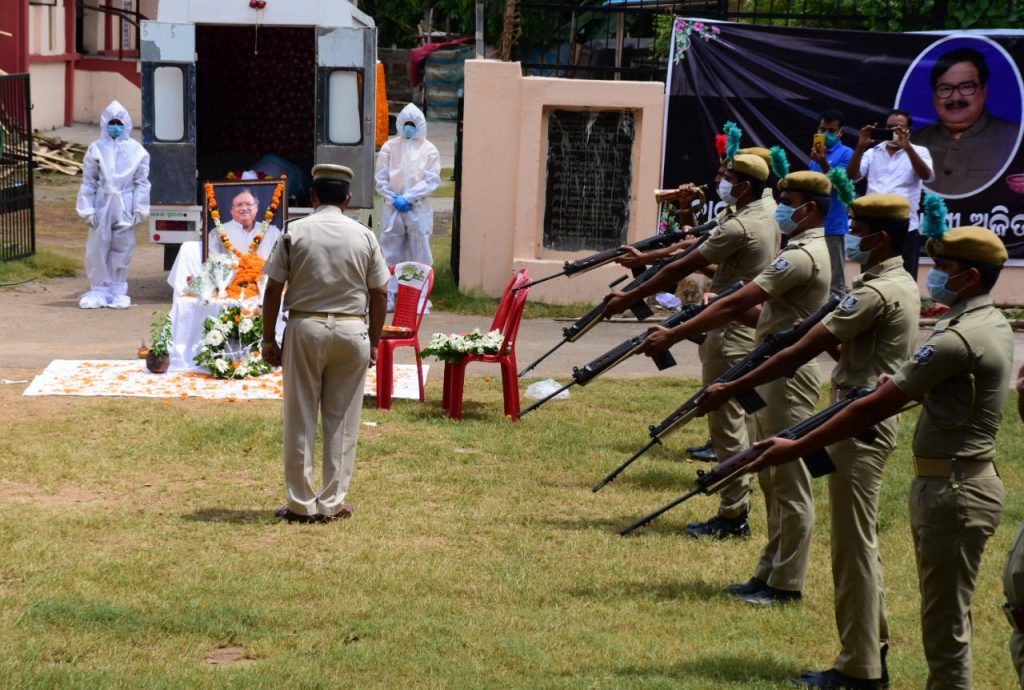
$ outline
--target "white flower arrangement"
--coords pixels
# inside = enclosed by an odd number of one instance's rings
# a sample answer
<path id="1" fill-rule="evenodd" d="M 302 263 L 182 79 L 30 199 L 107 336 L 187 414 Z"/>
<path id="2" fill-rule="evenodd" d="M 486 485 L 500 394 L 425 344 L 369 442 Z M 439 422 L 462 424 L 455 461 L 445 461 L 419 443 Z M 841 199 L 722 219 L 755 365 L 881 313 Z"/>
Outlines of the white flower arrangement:
<path id="1" fill-rule="evenodd" d="M 208 368 L 215 378 L 243 379 L 250 376 L 260 376 L 274 370 L 270 364 L 263 360 L 258 349 L 261 343 L 263 334 L 263 324 L 261 315 L 244 310 L 241 305 L 235 304 L 223 308 L 217 318 L 207 318 L 204 322 L 204 334 L 201 351 L 193 359 L 198 365 Z"/>
<path id="2" fill-rule="evenodd" d="M 430 356 L 445 362 L 453 363 L 458 361 L 467 355 L 495 355 L 499 353 L 504 338 L 502 332 L 496 329 L 483 334 L 478 328 L 467 334 L 458 334 L 446 335 L 436 332 L 429 343 L 420 353 L 421 357 Z"/>

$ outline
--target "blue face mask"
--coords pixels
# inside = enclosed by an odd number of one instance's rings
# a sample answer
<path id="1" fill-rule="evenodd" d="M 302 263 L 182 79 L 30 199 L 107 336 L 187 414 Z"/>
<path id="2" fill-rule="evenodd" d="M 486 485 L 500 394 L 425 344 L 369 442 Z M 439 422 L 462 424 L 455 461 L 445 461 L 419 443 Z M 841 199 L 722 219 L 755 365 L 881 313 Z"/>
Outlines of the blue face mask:
<path id="1" fill-rule="evenodd" d="M 840 135 L 833 133 L 825 133 L 825 138 L 826 148 L 830 149 L 838 143 L 840 139 Z"/>
<path id="2" fill-rule="evenodd" d="M 846 255 L 847 259 L 862 264 L 868 261 L 870 257 L 870 251 L 861 249 L 862 240 L 867 237 L 871 237 L 876 233 L 863 237 L 849 233 L 848 232 L 844 237 Z"/>
<path id="3" fill-rule="evenodd" d="M 124 125 L 120 124 L 107 124 L 107 130 L 108 134 L 114 139 L 119 138 L 124 132 Z"/>
<path id="4" fill-rule="evenodd" d="M 411 139 L 415 136 L 417 132 L 417 128 L 413 125 L 408 123 L 403 126 L 403 136 L 407 139 Z"/>
<path id="5" fill-rule="evenodd" d="M 793 208 L 785 204 L 779 204 L 775 211 L 775 218 L 780 230 L 784 235 L 788 236 L 794 233 L 798 229 L 799 221 L 794 220 L 792 216 L 801 208 L 806 204 Z"/>
<path id="6" fill-rule="evenodd" d="M 951 277 L 948 272 L 936 268 L 932 268 L 927 275 L 926 282 L 927 290 L 934 301 L 947 306 L 952 306 L 957 300 L 959 292 L 951 290 L 946 287 Z"/>

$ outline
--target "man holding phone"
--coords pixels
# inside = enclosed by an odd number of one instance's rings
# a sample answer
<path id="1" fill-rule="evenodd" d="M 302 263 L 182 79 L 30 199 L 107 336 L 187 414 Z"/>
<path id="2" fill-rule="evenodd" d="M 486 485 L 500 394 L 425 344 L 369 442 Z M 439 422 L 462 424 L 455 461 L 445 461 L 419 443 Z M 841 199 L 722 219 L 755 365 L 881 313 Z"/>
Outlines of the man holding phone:
<path id="1" fill-rule="evenodd" d="M 809 170 L 826 174 L 833 168 L 847 168 L 853 154 L 853 150 L 841 142 L 844 120 L 844 116 L 841 111 L 830 109 L 822 112 L 819 119 L 819 127 L 813 138 L 813 144 L 810 154 Z M 834 292 L 846 293 L 845 274 L 845 236 L 849 228 L 849 218 L 845 207 L 839 200 L 833 189 L 829 211 L 824 220 L 825 237 L 831 262 L 832 275 L 830 289 Z"/>
<path id="2" fill-rule="evenodd" d="M 917 278 L 920 249 L 920 240 L 918 215 L 923 185 L 935 179 L 931 156 L 927 148 L 910 143 L 913 119 L 908 112 L 900 109 L 893 109 L 887 115 L 885 129 L 873 124 L 861 128 L 857 144 L 847 169 L 850 178 L 856 182 L 867 177 L 867 194 L 894 194 L 907 198 L 911 207 L 910 222 L 902 252 L 905 270 L 913 277 Z"/>

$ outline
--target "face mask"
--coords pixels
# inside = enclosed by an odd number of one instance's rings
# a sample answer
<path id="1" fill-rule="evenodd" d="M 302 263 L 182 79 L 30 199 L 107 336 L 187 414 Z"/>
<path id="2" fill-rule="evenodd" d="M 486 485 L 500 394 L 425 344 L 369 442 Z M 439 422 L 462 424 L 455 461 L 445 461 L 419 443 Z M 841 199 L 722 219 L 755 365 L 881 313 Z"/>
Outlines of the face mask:
<path id="1" fill-rule="evenodd" d="M 775 219 L 782 233 L 788 236 L 794 233 L 798 229 L 800 222 L 793 219 L 795 212 L 807 204 L 805 204 L 795 209 L 785 204 L 779 204 L 775 211 Z"/>
<path id="2" fill-rule="evenodd" d="M 929 293 L 933 300 L 941 304 L 948 306 L 952 306 L 957 300 L 959 292 L 951 290 L 946 287 L 952 277 L 947 272 L 936 268 L 932 268 L 927 275 L 926 284 Z"/>
<path id="3" fill-rule="evenodd" d="M 417 129 L 415 125 L 409 124 L 405 124 L 403 127 L 403 136 L 407 139 L 411 139 L 417 134 Z"/>
<path id="4" fill-rule="evenodd" d="M 114 139 L 116 139 L 121 136 L 124 132 L 124 126 L 120 124 L 107 124 L 107 130 L 108 134 Z"/>
<path id="5" fill-rule="evenodd" d="M 717 191 L 720 198 L 723 202 L 730 206 L 735 205 L 738 200 L 738 198 L 732 195 L 733 184 L 727 180 L 723 179 L 719 183 Z"/>
<path id="6" fill-rule="evenodd" d="M 826 148 L 831 149 L 840 139 L 840 135 L 833 133 L 825 133 L 825 138 Z"/>
<path id="7" fill-rule="evenodd" d="M 861 245 L 864 238 L 874 236 L 876 233 L 863 237 L 851 233 L 847 233 L 844 237 L 845 245 L 845 250 L 847 259 L 862 264 L 869 260 L 870 254 L 870 250 L 862 250 Z"/>

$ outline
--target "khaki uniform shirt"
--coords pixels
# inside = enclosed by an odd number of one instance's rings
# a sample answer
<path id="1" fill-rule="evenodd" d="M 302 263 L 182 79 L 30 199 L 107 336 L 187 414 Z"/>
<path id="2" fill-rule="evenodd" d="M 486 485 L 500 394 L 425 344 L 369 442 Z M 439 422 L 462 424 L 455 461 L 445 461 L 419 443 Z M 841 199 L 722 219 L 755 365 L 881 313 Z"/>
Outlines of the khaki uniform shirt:
<path id="1" fill-rule="evenodd" d="M 841 357 L 832 374 L 832 382 L 835 387 L 843 389 L 875 385 L 880 374 L 894 374 L 910 356 L 916 345 L 920 311 L 920 295 L 918 285 L 904 269 L 902 256 L 895 256 L 873 266 L 866 272 L 854 279 L 851 291 L 834 310 L 820 323 L 842 343 Z"/>
<path id="2" fill-rule="evenodd" d="M 910 397 L 923 401 L 923 410 L 915 432 L 913 451 L 918 458 L 958 458 L 989 462 L 995 457 L 995 438 L 1008 394 L 1013 350 L 1012 331 L 1005 317 L 995 308 L 990 295 L 979 295 L 958 303 L 939 319 L 931 337 L 895 375 L 892 382 Z"/>
<path id="3" fill-rule="evenodd" d="M 709 237 L 698 249 L 702 256 L 717 266 L 710 285 L 710 292 L 720 293 L 738 281 L 749 282 L 766 268 L 776 253 L 781 236 L 773 212 L 769 215 L 766 211 L 765 199 L 757 199 L 730 216 L 722 220 L 720 225 L 713 229 Z M 754 330 L 737 322 L 733 322 L 719 329 L 721 342 L 715 349 L 725 357 L 741 356 L 750 352 L 754 343 Z"/>
<path id="4" fill-rule="evenodd" d="M 770 265 L 752 280 L 771 297 L 764 304 L 756 328 L 756 338 L 759 343 L 769 334 L 790 328 L 796 321 L 809 315 L 818 309 L 828 300 L 831 277 L 831 264 L 823 228 L 815 228 L 804 232 L 791 239 Z"/>
<path id="5" fill-rule="evenodd" d="M 382 286 L 388 282 L 390 275 L 377 240 L 372 231 L 348 217 L 336 206 L 324 205 L 308 216 L 290 223 L 284 239 L 278 243 L 265 266 L 265 273 L 272 279 L 288 286 L 284 298 L 284 309 L 350 315 L 364 315 L 368 305 L 368 290 Z"/>

